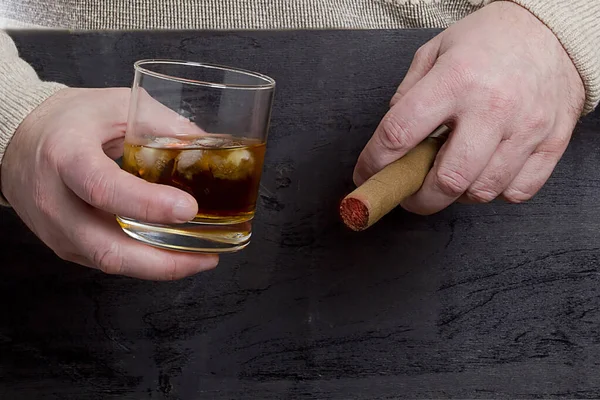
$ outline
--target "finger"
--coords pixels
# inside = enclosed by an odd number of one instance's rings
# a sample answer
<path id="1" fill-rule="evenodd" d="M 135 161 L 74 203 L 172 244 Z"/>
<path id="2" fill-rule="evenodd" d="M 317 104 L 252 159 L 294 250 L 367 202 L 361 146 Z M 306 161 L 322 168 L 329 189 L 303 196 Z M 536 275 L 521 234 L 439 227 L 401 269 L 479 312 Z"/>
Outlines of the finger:
<path id="1" fill-rule="evenodd" d="M 70 253 L 56 253 L 59 257 L 65 261 L 76 264 L 88 267 L 88 268 L 92 268 L 97 269 L 93 264 L 93 263 L 86 258 L 78 254 L 69 252 Z"/>
<path id="2" fill-rule="evenodd" d="M 102 145 L 104 153 L 109 157 L 114 160 L 118 159 L 123 155 L 124 147 L 124 137 L 120 137 L 115 139 L 114 139 L 107 142 Z"/>
<path id="3" fill-rule="evenodd" d="M 82 256 L 90 262 L 81 262 L 109 274 L 123 275 L 139 279 L 154 280 L 177 280 L 216 267 L 219 258 L 215 255 L 186 253 L 164 250 L 149 246 L 130 238 L 122 231 L 113 217 L 102 213 L 97 210 L 85 210 L 85 208 L 78 208 L 76 213 L 77 229 L 70 229 L 74 233 L 71 239 L 82 252 Z"/>
<path id="4" fill-rule="evenodd" d="M 437 36 L 416 51 L 410 66 L 405 76 L 391 100 L 390 103 L 390 107 L 392 107 L 405 95 L 413 88 L 415 84 L 423 78 L 431 69 L 434 65 L 438 56 L 439 42 L 438 36 Z"/>
<path id="5" fill-rule="evenodd" d="M 434 66 L 429 73 L 422 79 L 388 111 L 360 155 L 355 168 L 353 177 L 356 185 L 360 185 L 374 174 L 390 163 L 400 158 L 438 127 L 452 118 L 455 104 L 454 98 L 450 86 L 444 83 L 441 75 Z"/>
<path id="6" fill-rule="evenodd" d="M 489 162 L 477 179 L 470 186 L 465 193 L 459 200 L 463 203 L 485 203 L 490 202 L 497 198 L 508 186 L 513 181 L 541 140 L 541 139 L 531 140 L 533 139 L 525 140 L 522 136 L 514 135 L 511 137 L 501 141 Z"/>
<path id="7" fill-rule="evenodd" d="M 136 111 L 132 114 L 133 120 L 128 122 L 128 138 L 140 137 L 147 136 L 154 137 L 158 136 L 163 137 L 179 137 L 196 136 L 206 134 L 206 132 L 184 116 L 164 105 L 141 88 L 137 88 L 133 95 L 132 104 Z"/>
<path id="8" fill-rule="evenodd" d="M 140 139 L 146 136 L 174 137 L 179 136 L 196 136 L 206 134 L 204 130 L 184 116 L 164 105 L 141 88 L 134 91 L 123 88 L 119 89 L 106 89 L 104 106 L 100 111 L 99 121 L 109 121 L 109 125 L 97 137 L 104 143 L 122 138 L 128 130 L 128 138 L 132 141 L 136 138 Z"/>
<path id="9" fill-rule="evenodd" d="M 451 204 L 463 194 L 481 173 L 498 147 L 502 137 L 501 133 L 497 133 L 477 122 L 460 122 L 440 151 L 432 168 L 419 191 L 401 203 L 402 207 L 411 212 L 424 215 L 428 215 L 439 211 Z"/>
<path id="10" fill-rule="evenodd" d="M 456 200 L 456 204 L 457 203 L 468 205 L 480 204 L 480 202 L 472 199 L 465 194 L 463 194 Z"/>
<path id="11" fill-rule="evenodd" d="M 82 148 L 72 157 L 65 160 L 59 166 L 59 173 L 67 187 L 88 204 L 109 213 L 151 223 L 180 223 L 192 220 L 197 212 L 197 203 L 191 195 L 174 187 L 147 182 L 127 172 L 120 169 L 118 165 L 104 154 L 102 150 L 88 146 Z"/>
<path id="12" fill-rule="evenodd" d="M 555 135 L 545 141 L 532 153 L 519 173 L 502 193 L 502 198 L 511 203 L 521 203 L 529 200 L 539 191 L 549 178 L 568 145 L 570 136 L 570 132 L 568 136 L 562 135 Z"/>

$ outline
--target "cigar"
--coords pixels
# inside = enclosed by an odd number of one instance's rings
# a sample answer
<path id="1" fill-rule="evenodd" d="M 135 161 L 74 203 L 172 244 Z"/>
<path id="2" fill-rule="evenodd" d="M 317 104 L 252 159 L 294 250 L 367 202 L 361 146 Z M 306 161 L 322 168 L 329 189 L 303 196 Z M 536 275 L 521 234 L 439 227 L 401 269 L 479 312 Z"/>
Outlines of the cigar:
<path id="1" fill-rule="evenodd" d="M 445 124 L 438 128 L 422 142 L 398 160 L 390 164 L 374 175 L 342 200 L 340 207 L 340 216 L 345 225 L 355 231 L 361 231 L 367 229 L 396 207 L 405 199 L 419 190 L 434 162 L 436 155 L 447 137 L 450 130 Z"/>

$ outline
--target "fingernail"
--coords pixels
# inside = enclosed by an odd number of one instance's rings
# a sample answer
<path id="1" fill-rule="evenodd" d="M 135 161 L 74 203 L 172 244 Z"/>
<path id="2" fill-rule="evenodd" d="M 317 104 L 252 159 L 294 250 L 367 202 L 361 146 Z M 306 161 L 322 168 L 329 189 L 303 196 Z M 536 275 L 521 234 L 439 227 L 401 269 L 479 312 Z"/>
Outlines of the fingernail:
<path id="1" fill-rule="evenodd" d="M 195 216 L 194 205 L 188 200 L 182 200 L 177 201 L 173 207 L 173 216 L 180 221 L 185 222 L 192 220 Z"/>
<path id="2" fill-rule="evenodd" d="M 216 255 L 212 255 L 207 258 L 208 263 L 207 261 L 206 265 L 203 268 L 203 270 L 207 270 L 216 268 L 218 265 L 219 261 L 219 257 Z"/>

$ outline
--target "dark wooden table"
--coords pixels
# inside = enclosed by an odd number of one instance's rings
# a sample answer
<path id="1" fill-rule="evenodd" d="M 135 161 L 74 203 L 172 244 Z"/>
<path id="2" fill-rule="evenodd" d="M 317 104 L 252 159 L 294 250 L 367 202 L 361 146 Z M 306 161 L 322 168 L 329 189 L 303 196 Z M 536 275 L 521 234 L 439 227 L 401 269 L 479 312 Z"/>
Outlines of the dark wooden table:
<path id="1" fill-rule="evenodd" d="M 534 200 L 524 205 L 495 204 L 472 206 L 454 206 L 432 217 L 420 217 L 397 210 L 366 233 L 354 234 L 342 228 L 336 214 L 337 203 L 352 186 L 351 177 L 355 160 L 380 119 L 416 48 L 437 33 L 433 31 L 371 32 L 343 32 L 66 34 L 20 33 L 13 35 L 24 57 L 45 77 L 83 87 L 130 86 L 133 62 L 139 58 L 166 57 L 225 63 L 271 74 L 278 82 L 261 202 L 252 245 L 241 253 L 223 257 L 219 269 L 177 282 L 156 283 L 111 276 L 60 261 L 7 209 L 0 210 L 0 399 L 48 399 L 411 398 L 600 397 L 600 115 L 583 119 L 566 154 L 548 183 Z"/>

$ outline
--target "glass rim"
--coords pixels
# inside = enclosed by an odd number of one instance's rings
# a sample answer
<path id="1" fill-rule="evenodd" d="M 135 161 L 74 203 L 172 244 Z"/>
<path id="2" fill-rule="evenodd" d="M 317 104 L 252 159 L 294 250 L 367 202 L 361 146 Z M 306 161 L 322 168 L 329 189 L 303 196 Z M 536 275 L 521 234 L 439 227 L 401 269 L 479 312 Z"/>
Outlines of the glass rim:
<path id="1" fill-rule="evenodd" d="M 274 79 L 266 75 L 256 72 L 240 68 L 217 64 L 182 60 L 168 59 L 143 59 L 135 62 L 134 67 L 135 71 L 161 79 L 192 85 L 226 89 L 259 90 L 263 90 L 274 89 L 276 84 Z M 191 66 L 233 72 L 253 77 L 264 81 L 264 84 L 253 84 L 249 85 L 235 84 L 230 84 L 184 78 L 180 76 L 174 76 L 167 74 L 150 70 L 144 66 L 149 65 L 155 65 L 158 64 L 165 64 Z"/>

